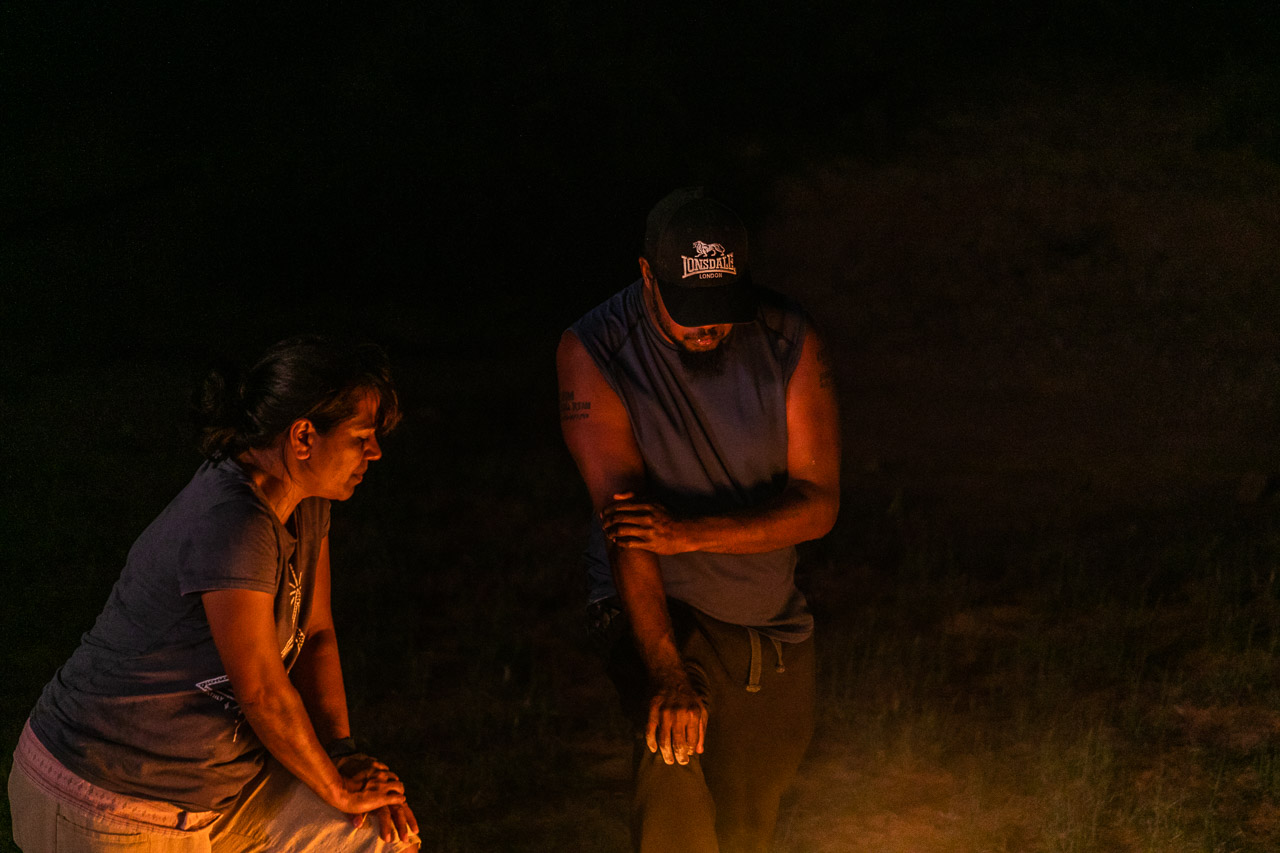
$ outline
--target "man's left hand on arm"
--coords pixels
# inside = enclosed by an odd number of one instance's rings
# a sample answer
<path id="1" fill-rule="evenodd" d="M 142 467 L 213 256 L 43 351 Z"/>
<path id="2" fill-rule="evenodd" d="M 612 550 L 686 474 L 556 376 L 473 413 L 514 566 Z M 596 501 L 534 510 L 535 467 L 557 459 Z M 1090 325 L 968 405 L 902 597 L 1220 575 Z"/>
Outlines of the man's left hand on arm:
<path id="1" fill-rule="evenodd" d="M 602 527 L 608 541 L 620 548 L 637 548 L 664 555 L 683 553 L 697 549 L 689 540 L 690 528 L 688 524 L 676 518 L 660 503 L 638 499 L 633 492 L 614 494 L 613 500 L 603 507 L 600 514 Z"/>

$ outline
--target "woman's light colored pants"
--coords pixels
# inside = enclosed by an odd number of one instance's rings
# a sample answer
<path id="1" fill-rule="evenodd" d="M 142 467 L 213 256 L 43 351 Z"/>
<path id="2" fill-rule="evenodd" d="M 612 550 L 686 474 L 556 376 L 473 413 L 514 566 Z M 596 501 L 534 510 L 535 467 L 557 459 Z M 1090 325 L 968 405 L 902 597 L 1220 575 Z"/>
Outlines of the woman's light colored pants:
<path id="1" fill-rule="evenodd" d="M 394 853 L 417 849 L 417 839 L 386 844 L 379 837 L 372 819 L 358 829 L 273 760 L 245 789 L 233 807 L 225 813 L 188 811 L 172 804 L 133 798 L 107 791 L 73 774 L 48 752 L 27 726 L 22 733 L 8 782 L 14 840 L 23 853 L 274 853 L 300 853 L 304 851 L 340 851 L 354 853 Z"/>

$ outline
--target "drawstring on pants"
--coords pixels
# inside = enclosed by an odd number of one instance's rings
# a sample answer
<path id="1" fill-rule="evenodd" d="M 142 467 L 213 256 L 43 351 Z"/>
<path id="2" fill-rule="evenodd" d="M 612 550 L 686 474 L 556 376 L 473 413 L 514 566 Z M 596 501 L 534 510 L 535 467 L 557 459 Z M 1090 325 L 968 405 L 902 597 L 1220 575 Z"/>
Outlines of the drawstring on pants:
<path id="1" fill-rule="evenodd" d="M 755 629 L 747 626 L 750 643 L 750 661 L 748 682 L 745 688 L 747 692 L 756 693 L 762 689 L 760 681 L 762 664 L 760 633 Z M 786 670 L 783 662 L 781 641 L 774 637 L 769 637 L 774 648 L 777 662 L 774 670 L 778 673 L 784 673 Z"/>

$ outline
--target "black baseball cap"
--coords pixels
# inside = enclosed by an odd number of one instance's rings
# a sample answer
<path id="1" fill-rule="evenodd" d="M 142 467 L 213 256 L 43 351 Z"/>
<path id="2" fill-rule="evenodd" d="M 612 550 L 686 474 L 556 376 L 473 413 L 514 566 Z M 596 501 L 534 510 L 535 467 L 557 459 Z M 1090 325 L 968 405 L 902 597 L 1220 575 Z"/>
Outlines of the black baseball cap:
<path id="1" fill-rule="evenodd" d="M 757 297 L 748 272 L 748 242 L 746 230 L 738 216 L 723 204 L 706 196 L 703 187 L 677 189 L 659 202 L 647 216 L 644 255 L 657 279 L 663 303 L 674 321 L 689 327 L 751 322 L 757 318 Z"/>

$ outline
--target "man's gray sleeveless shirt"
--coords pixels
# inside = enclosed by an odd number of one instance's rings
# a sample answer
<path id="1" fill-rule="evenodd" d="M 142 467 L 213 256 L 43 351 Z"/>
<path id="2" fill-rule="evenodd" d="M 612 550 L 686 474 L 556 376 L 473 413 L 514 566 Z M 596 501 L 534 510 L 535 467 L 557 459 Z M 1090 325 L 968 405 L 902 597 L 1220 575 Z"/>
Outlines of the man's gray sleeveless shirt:
<path id="1" fill-rule="evenodd" d="M 779 494 L 787 484 L 787 386 L 801 352 L 808 321 L 799 307 L 776 294 L 766 293 L 756 322 L 736 325 L 722 344 L 723 361 L 717 371 L 689 371 L 681 361 L 681 350 L 663 337 L 646 313 L 640 280 L 585 315 L 571 328 L 625 406 L 646 468 L 649 494 L 678 516 L 714 514 L 757 505 Z M 812 619 L 794 581 L 795 547 L 755 554 L 732 555 L 697 552 L 659 557 L 666 593 L 721 621 L 756 628 L 778 640 L 799 642 L 811 635 Z M 600 526 L 593 523 L 587 553 L 591 601 L 616 594 Z"/>

